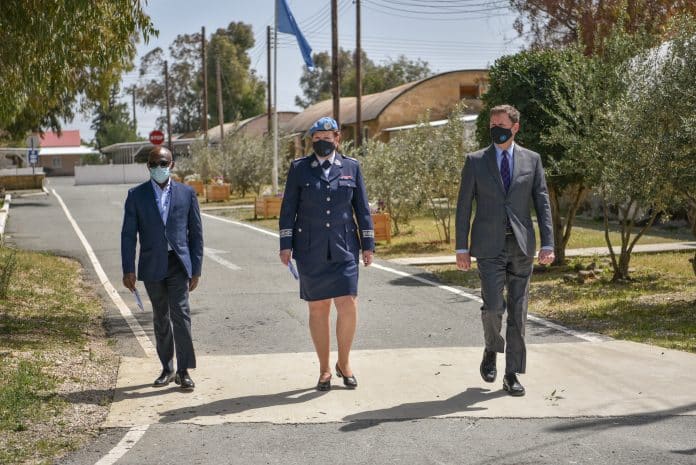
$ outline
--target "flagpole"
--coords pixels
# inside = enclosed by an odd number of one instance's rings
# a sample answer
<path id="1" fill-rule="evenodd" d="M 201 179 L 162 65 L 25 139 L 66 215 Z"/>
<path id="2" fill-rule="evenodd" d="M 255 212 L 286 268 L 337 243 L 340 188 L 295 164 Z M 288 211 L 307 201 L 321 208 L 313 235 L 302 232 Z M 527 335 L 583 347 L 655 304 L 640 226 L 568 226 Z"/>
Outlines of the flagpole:
<path id="1" fill-rule="evenodd" d="M 275 0 L 274 38 L 273 43 L 274 56 L 273 59 L 274 62 L 273 67 L 273 167 L 272 178 L 273 194 L 278 195 L 278 125 L 277 102 L 277 60 L 278 38 L 278 0 Z"/>

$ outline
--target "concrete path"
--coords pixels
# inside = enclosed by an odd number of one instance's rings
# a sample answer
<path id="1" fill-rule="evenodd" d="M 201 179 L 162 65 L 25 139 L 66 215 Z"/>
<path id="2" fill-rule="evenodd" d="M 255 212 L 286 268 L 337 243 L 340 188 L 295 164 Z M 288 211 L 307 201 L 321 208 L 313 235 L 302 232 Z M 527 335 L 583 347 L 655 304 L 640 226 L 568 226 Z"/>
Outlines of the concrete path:
<path id="1" fill-rule="evenodd" d="M 670 243 L 648 244 L 637 244 L 632 251 L 635 253 L 654 253 L 680 251 L 696 250 L 696 242 L 672 242 Z M 427 256 L 396 258 L 388 260 L 391 262 L 402 265 L 418 266 L 435 265 L 443 265 L 456 264 L 456 259 L 455 255 L 448 255 L 444 256 Z M 566 249 L 566 255 L 567 258 L 578 257 L 608 256 L 610 253 L 608 247 L 592 247 L 588 248 Z"/>
<path id="2" fill-rule="evenodd" d="M 151 312 L 137 310 L 132 295 L 120 285 L 119 235 L 127 186 L 73 186 L 70 179 L 51 179 L 51 187 L 60 195 L 108 278 L 133 314 L 129 322 L 103 289 L 107 324 L 121 358 L 114 402 L 101 434 L 93 442 L 58 462 L 67 465 L 132 465 L 186 462 L 194 464 L 324 464 L 519 464 L 691 464 L 696 456 L 693 432 L 696 428 L 696 355 L 569 331 L 537 318 L 527 322 L 528 372 L 520 378 L 528 390 L 524 398 L 511 398 L 501 390 L 501 380 L 486 385 L 478 374 L 482 341 L 479 298 L 475 290 L 440 285 L 424 270 L 377 260 L 376 266 L 360 269 L 360 321 L 352 362 L 360 384 L 357 391 L 344 390 L 336 378 L 331 393 L 314 392 L 318 369 L 307 327 L 307 305 L 299 299 L 298 284 L 277 259 L 277 234 L 250 225 L 204 214 L 205 245 L 222 261 L 206 258 L 200 287 L 191 295 L 193 332 L 199 367 L 191 373 L 198 386 L 192 393 L 183 393 L 173 385 L 160 390 L 150 387 L 160 368 L 131 329 L 137 323 L 152 344 Z M 52 251 L 79 259 L 95 284 L 102 281 L 54 195 L 47 198 L 14 200 L 7 230 L 8 240 L 23 248 Z M 504 370 L 504 358 L 499 356 L 499 372 Z"/>
<path id="3" fill-rule="evenodd" d="M 489 385 L 482 381 L 476 369 L 482 355 L 479 348 L 441 348 L 355 351 L 352 363 L 360 368 L 359 389 L 354 391 L 342 389 L 341 382 L 334 380 L 338 392 L 320 393 L 312 389 L 317 369 L 314 352 L 202 358 L 196 376 L 200 386 L 192 393 L 183 393 L 175 387 L 156 390 L 142 382 L 159 370 L 156 360 L 123 359 L 114 402 L 104 427 L 129 427 L 149 424 L 182 422 L 203 425 L 252 422 L 283 424 L 373 421 L 454 417 L 524 418 L 599 417 L 653 414 L 669 410 L 679 415 L 696 415 L 696 403 L 692 388 L 696 383 L 696 372 L 684 368 L 695 366 L 696 355 L 628 342 L 612 341 L 604 343 L 579 343 L 539 344 L 530 346 L 529 355 L 535 366 L 548 368 L 542 376 L 537 367 L 524 378 L 528 394 L 524 400 L 510 397 L 499 388 L 500 381 Z M 674 375 L 679 375 L 679 383 L 674 382 Z"/>

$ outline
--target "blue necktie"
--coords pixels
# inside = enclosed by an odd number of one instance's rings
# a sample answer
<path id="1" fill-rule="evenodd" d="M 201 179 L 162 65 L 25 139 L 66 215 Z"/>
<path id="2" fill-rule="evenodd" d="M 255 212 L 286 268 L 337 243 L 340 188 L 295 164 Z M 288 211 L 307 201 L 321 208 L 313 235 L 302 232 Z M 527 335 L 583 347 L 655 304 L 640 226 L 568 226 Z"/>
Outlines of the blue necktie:
<path id="1" fill-rule="evenodd" d="M 508 156 L 508 152 L 504 150 L 502 153 L 502 159 L 501 163 L 500 172 L 506 194 L 508 191 L 510 186 L 511 180 L 511 176 L 510 165 Z"/>

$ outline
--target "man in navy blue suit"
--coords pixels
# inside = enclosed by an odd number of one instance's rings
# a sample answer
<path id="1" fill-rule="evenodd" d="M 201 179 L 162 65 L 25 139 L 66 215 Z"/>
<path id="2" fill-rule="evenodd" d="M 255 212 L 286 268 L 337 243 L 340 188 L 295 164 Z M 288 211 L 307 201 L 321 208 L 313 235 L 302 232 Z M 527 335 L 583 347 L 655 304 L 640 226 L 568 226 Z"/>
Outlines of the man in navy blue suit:
<path id="1" fill-rule="evenodd" d="M 188 295 L 197 287 L 201 273 L 203 250 L 202 222 L 195 191 L 189 186 L 170 180 L 170 172 L 174 165 L 171 152 L 164 147 L 154 147 L 149 155 L 148 166 L 152 179 L 129 190 L 125 205 L 125 211 L 121 237 L 121 250 L 124 287 L 135 292 L 136 276 L 135 269 L 136 242 L 140 240 L 140 251 L 136 279 L 143 281 L 152 304 L 157 352 L 163 368 L 161 374 L 152 384 L 156 387 L 166 386 L 173 380 L 184 389 L 192 390 L 195 385 L 187 370 L 196 366 L 191 333 L 191 322 Z M 177 369 L 175 374 L 173 361 L 176 346 Z"/>

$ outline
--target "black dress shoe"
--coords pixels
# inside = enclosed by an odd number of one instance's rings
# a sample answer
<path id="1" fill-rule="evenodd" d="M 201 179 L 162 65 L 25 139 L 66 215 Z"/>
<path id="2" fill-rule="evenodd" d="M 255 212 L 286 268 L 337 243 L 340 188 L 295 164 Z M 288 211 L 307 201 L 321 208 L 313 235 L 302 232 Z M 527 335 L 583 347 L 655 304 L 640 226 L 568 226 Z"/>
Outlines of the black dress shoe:
<path id="1" fill-rule="evenodd" d="M 175 373 L 172 371 L 163 370 L 157 379 L 153 383 L 153 387 L 162 387 L 167 386 L 170 382 L 174 380 Z"/>
<path id="2" fill-rule="evenodd" d="M 185 390 L 194 390 L 195 384 L 186 370 L 182 372 L 177 372 L 176 374 L 175 383 Z"/>
<path id="3" fill-rule="evenodd" d="M 525 396 L 525 389 L 518 380 L 516 374 L 505 374 L 503 381 L 503 389 L 513 396 Z"/>
<path id="4" fill-rule="evenodd" d="M 319 378 L 316 388 L 319 391 L 330 391 L 331 389 L 331 376 L 330 376 L 324 381 L 322 381 L 322 379 L 323 373 Z"/>
<path id="5" fill-rule="evenodd" d="M 356 377 L 353 375 L 349 377 L 343 375 L 343 374 L 339 367 L 338 362 L 335 366 L 336 374 L 339 377 L 343 379 L 344 386 L 349 389 L 353 389 L 357 388 L 358 385 Z"/>
<path id="6" fill-rule="evenodd" d="M 489 351 L 484 349 L 483 358 L 480 367 L 480 372 L 482 379 L 486 382 L 491 383 L 495 381 L 497 375 L 496 362 L 496 357 L 497 355 L 495 351 Z"/>

